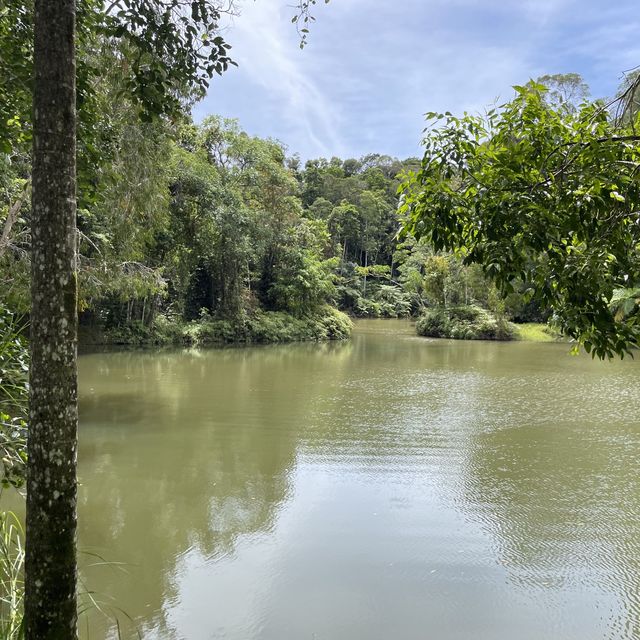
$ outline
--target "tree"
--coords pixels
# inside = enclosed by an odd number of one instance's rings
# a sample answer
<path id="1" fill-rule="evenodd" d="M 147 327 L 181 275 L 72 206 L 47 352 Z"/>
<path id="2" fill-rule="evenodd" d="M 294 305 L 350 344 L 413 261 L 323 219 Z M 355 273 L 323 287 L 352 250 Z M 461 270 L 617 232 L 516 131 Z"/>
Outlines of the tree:
<path id="1" fill-rule="evenodd" d="M 632 124 L 640 111 L 640 68 L 636 68 L 625 75 L 623 80 L 618 90 L 616 101 L 616 116 L 620 118 L 625 124 Z"/>
<path id="2" fill-rule="evenodd" d="M 77 333 L 76 216 L 76 123 L 75 0 L 61 0 L 57 3 L 35 0 L 33 156 L 31 294 L 31 351 L 27 485 L 25 585 L 25 632 L 27 640 L 76 637 L 77 633 L 76 584 L 76 519 L 77 385 L 76 349 Z"/>
<path id="3" fill-rule="evenodd" d="M 553 107 L 557 109 L 562 109 L 574 112 L 579 108 L 580 104 L 587 100 L 590 93 L 589 88 L 580 75 L 575 73 L 569 73 L 565 74 L 558 74 L 544 75 L 538 78 L 536 82 L 546 87 L 545 100 Z"/>
<path id="4" fill-rule="evenodd" d="M 231 62 L 227 45 L 220 36 L 213 37 L 221 11 L 216 4 L 205 0 L 116 0 L 105 9 L 100 1 L 86 0 L 77 6 L 75 0 L 35 0 L 34 11 L 33 177 L 32 208 L 30 422 L 27 477 L 27 533 L 25 615 L 27 639 L 70 638 L 77 636 L 75 535 L 76 525 L 77 384 L 76 150 L 76 9 L 81 20 L 81 33 L 98 34 L 121 41 L 136 51 L 129 66 L 130 77 L 124 88 L 140 105 L 140 117 L 150 121 L 159 114 L 179 113 L 184 98 L 205 89 L 212 74 L 223 72 Z M 29 7 L 24 11 L 0 20 L 2 59 L 7 55 L 10 64 L 3 63 L 2 96 L 7 90 L 6 78 L 15 66 L 23 77 L 28 66 L 29 48 L 10 34 L 14 23 L 29 29 Z M 84 64 L 77 79 L 83 104 L 92 96 L 90 78 L 101 72 Z M 17 87 L 15 103 L 8 103 L 11 110 L 24 112 L 27 102 Z M 20 114 L 2 113 L 2 126 L 20 126 Z M 307 21 L 310 2 L 299 5 Z M 91 123 L 90 108 L 82 111 Z"/>
<path id="5" fill-rule="evenodd" d="M 611 305 L 640 281 L 638 205 L 640 190 L 637 173 L 640 162 L 640 140 L 631 125 L 621 127 L 601 103 L 585 103 L 575 112 L 554 106 L 546 100 L 546 88 L 536 82 L 516 88 L 516 98 L 482 117 L 467 114 L 459 118 L 449 114 L 427 114 L 432 123 L 425 140 L 425 153 L 421 169 L 409 175 L 404 187 L 404 200 L 400 211 L 405 217 L 404 232 L 431 241 L 437 250 L 446 249 L 460 251 L 467 263 L 479 263 L 505 294 L 512 291 L 517 280 L 525 283 L 530 297 L 552 312 L 560 328 L 599 358 L 622 355 L 640 344 L 640 325 L 637 311 L 620 315 Z"/>

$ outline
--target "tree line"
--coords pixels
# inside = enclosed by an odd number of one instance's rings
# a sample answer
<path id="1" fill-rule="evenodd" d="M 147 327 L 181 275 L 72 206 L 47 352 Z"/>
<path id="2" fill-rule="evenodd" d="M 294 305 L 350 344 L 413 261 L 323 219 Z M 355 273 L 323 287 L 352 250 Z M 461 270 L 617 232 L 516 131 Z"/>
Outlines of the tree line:
<path id="1" fill-rule="evenodd" d="M 424 158 L 401 161 L 383 156 L 298 162 L 277 142 L 243 134 L 236 123 L 213 118 L 196 126 L 189 118 L 190 107 L 205 91 L 212 76 L 233 64 L 228 45 L 218 32 L 223 7 L 207 0 L 117 0 L 106 5 L 95 0 L 37 0 L 0 7 L 0 180 L 3 192 L 0 272 L 4 305 L 29 317 L 31 338 L 28 424 L 25 629 L 26 638 L 75 638 L 77 625 L 75 539 L 77 412 L 76 354 L 78 313 L 82 322 L 117 329 L 202 320 L 233 336 L 238 325 L 268 340 L 271 330 L 287 337 L 288 323 L 297 322 L 297 336 L 333 337 L 349 331 L 343 318 L 331 310 L 334 304 L 357 315 L 408 315 L 428 305 L 446 308 L 472 302 L 496 306 L 496 291 L 532 313 L 551 313 L 562 329 L 600 357 L 627 352 L 638 344 L 638 142 L 637 77 L 629 76 L 615 102 L 583 100 L 581 82 L 553 79 L 516 88 L 516 98 L 481 115 L 430 114 L 435 123 L 426 136 Z M 295 20 L 308 25 L 311 1 L 299 3 Z M 319 321 L 309 330 L 304 321 L 312 317 Z"/>
<path id="2" fill-rule="evenodd" d="M 236 121 L 212 116 L 195 125 L 186 113 L 178 122 L 143 122 L 133 105 L 112 100 L 118 89 L 106 80 L 100 95 L 99 146 L 105 151 L 99 162 L 82 169 L 88 191 L 78 200 L 77 229 L 80 329 L 101 328 L 107 339 L 127 341 L 160 339 L 182 323 L 206 320 L 229 323 L 228 340 L 247 335 L 238 330 L 274 311 L 291 320 L 326 316 L 331 305 L 358 317 L 400 317 L 419 314 L 425 307 L 475 303 L 493 307 L 494 291 L 478 266 L 465 266 L 455 254 L 436 251 L 432 244 L 409 237 L 399 243 L 398 191 L 403 176 L 420 168 L 416 158 L 401 160 L 374 153 L 357 159 L 311 159 L 304 164 L 277 141 L 249 136 Z M 3 283 L 3 304 L 15 313 L 28 315 L 30 307 L 31 228 L 32 210 L 27 195 L 32 168 L 28 151 L 17 148 L 5 156 L 1 177 L 5 190 L 5 241 L 0 250 L 0 278 Z M 516 294 L 511 296 L 508 313 L 518 319 L 537 319 L 542 313 L 527 306 Z M 279 338 L 254 331 L 253 336 Z"/>

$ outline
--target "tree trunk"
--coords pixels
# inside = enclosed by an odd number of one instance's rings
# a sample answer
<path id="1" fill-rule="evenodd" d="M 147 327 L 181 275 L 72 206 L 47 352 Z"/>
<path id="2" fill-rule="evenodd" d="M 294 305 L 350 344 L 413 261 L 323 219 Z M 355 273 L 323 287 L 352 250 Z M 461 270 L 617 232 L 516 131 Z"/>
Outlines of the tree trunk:
<path id="1" fill-rule="evenodd" d="M 75 0 L 35 0 L 33 179 L 32 191 L 31 342 L 30 394 L 27 484 L 25 592 L 25 631 L 27 640 L 70 639 L 77 637 L 76 501 L 77 411 L 77 335 L 75 101 Z"/>
<path id="2" fill-rule="evenodd" d="M 366 270 L 368 267 L 368 253 L 369 252 L 365 251 L 365 263 L 364 286 L 364 290 L 363 294 L 366 299 L 367 287 L 367 275 Z"/>
<path id="3" fill-rule="evenodd" d="M 29 181 L 24 186 L 23 190 L 16 200 L 9 208 L 0 239 L 0 258 L 3 255 L 11 243 L 11 233 L 13 226 L 18 218 L 19 213 L 23 203 L 27 197 L 28 193 Z"/>

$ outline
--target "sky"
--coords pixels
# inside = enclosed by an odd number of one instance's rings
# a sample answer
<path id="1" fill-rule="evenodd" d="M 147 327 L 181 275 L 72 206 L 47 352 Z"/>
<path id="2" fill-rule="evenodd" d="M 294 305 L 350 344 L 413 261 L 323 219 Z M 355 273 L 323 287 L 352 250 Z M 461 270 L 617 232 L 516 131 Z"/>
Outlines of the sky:
<path id="1" fill-rule="evenodd" d="M 331 0 L 329 4 L 319 0 L 307 47 L 300 51 L 299 36 L 292 22 L 295 0 L 240 0 L 240 15 L 231 19 L 223 36 L 233 47 L 230 53 L 239 66 L 214 79 L 206 98 L 193 109 L 197 122 L 210 113 L 238 119 L 249 134 L 281 140 L 290 154 L 298 153 L 302 159 L 337 156 L 344 158 L 379 153 L 401 158 L 419 155 L 425 111 L 478 112 L 497 101 L 510 99 L 513 85 L 547 74 L 576 72 L 582 75 L 596 98 L 614 95 L 623 73 L 640 65 L 640 13 L 637 0 Z"/>

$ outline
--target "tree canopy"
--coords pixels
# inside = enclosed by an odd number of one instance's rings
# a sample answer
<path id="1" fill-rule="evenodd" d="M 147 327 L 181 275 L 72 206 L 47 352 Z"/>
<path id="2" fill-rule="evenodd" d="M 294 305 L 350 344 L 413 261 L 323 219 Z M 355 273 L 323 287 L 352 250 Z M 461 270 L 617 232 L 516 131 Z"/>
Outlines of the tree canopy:
<path id="1" fill-rule="evenodd" d="M 457 251 L 467 263 L 479 263 L 506 295 L 521 281 L 529 296 L 553 312 L 553 318 L 562 330 L 599 358 L 623 355 L 639 345 L 640 335 L 638 308 L 640 217 L 640 151 L 637 116 L 620 121 L 603 102 L 584 102 L 574 110 L 548 99 L 546 86 L 532 82 L 517 87 L 514 99 L 481 115 L 429 113 L 421 169 L 408 175 L 403 187 L 404 233 L 430 241 L 436 249 Z"/>

